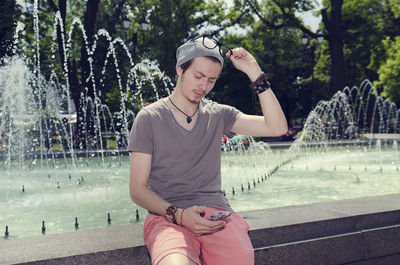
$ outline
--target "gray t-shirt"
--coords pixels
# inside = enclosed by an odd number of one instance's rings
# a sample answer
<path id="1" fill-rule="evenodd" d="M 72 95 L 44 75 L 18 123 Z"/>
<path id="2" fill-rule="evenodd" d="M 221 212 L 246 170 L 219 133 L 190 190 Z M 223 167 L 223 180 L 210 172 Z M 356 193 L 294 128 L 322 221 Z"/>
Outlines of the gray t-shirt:
<path id="1" fill-rule="evenodd" d="M 233 107 L 216 103 L 209 100 L 202 100 L 199 106 L 198 115 L 196 123 L 191 131 L 186 130 L 177 123 L 170 109 L 162 99 L 138 111 L 131 132 L 128 151 L 147 153 L 152 155 L 152 164 L 148 184 L 150 189 L 167 201 L 178 206 L 187 208 L 195 205 L 200 206 L 209 206 L 228 210 L 232 210 L 221 189 L 221 139 L 224 134 L 229 136 L 233 135 L 230 131 L 235 121 L 243 113 Z"/>

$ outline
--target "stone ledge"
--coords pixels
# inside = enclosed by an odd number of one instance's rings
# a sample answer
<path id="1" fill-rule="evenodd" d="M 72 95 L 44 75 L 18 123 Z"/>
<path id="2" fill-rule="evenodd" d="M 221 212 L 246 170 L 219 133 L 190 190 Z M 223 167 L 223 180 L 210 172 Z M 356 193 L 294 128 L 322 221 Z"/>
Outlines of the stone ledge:
<path id="1" fill-rule="evenodd" d="M 256 264 L 274 264 L 271 260 L 276 260 L 277 264 L 284 264 L 284 257 L 293 257 L 294 252 L 303 257 L 315 257 L 319 261 L 323 260 L 326 265 L 333 256 L 345 255 L 353 257 L 347 260 L 343 259 L 343 263 L 365 264 L 360 262 L 375 260 L 388 260 L 398 257 L 400 252 L 390 247 L 394 245 L 400 246 L 400 234 L 398 226 L 400 222 L 400 194 L 389 195 L 295 206 L 283 207 L 238 213 L 249 221 L 252 228 L 249 234 L 256 249 Z M 142 239 L 142 225 L 138 224 L 112 227 L 61 234 L 18 239 L 0 240 L 0 264 L 143 264 L 149 264 L 149 258 Z M 319 254 L 322 250 L 331 255 L 324 258 Z"/>
<path id="2" fill-rule="evenodd" d="M 109 264 L 128 265 L 151 265 L 151 261 L 145 246 L 137 246 L 139 247 L 130 248 L 118 249 L 100 252 L 90 253 L 59 258 L 41 260 L 23 263 L 16 263 L 22 265 L 53 265 L 57 264 L 80 265 L 84 264 L 87 265 Z"/>
<path id="3" fill-rule="evenodd" d="M 379 261 L 381 258 L 385 258 L 389 256 L 400 255 L 400 225 L 395 226 L 366 230 L 357 232 L 324 237 L 284 244 L 260 248 L 256 249 L 256 264 L 302 265 L 303 264 L 312 265 L 327 264 L 342 264 L 358 262 L 365 262 L 371 260 Z M 384 264 L 389 265 L 398 265 L 399 260 L 395 263 L 386 260 Z"/>
<path id="4" fill-rule="evenodd" d="M 16 264 L 37 261 L 50 260 L 51 262 L 46 264 L 56 264 L 55 259 L 62 262 L 57 264 L 65 264 L 62 260 L 68 260 L 68 265 L 71 260 L 87 259 L 97 259 L 97 255 L 115 254 L 120 253 L 124 257 L 124 249 L 141 248 L 145 249 L 144 242 L 142 237 L 143 225 L 137 224 L 132 224 L 121 226 L 111 226 L 101 229 L 85 230 L 81 231 L 32 237 L 17 239 L 0 240 L 0 264 Z"/>

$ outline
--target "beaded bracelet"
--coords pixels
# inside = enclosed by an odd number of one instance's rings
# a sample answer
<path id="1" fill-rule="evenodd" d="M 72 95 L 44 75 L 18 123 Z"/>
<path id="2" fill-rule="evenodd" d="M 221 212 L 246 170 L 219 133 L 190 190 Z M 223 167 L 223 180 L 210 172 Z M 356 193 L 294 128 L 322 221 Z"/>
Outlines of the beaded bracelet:
<path id="1" fill-rule="evenodd" d="M 267 79 L 267 76 L 263 71 L 260 75 L 250 86 L 254 90 L 256 94 L 259 94 L 271 88 L 270 84 Z"/>
<path id="2" fill-rule="evenodd" d="M 179 217 L 181 217 L 180 222 L 180 226 L 183 226 L 183 213 L 185 209 L 186 208 L 182 208 L 181 216 Z"/>

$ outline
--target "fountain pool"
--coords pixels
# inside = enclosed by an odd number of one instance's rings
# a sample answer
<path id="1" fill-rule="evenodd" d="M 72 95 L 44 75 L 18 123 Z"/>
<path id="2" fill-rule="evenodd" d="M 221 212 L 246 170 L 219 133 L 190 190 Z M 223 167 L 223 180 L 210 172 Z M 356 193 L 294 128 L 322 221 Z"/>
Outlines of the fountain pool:
<path id="1" fill-rule="evenodd" d="M 225 193 L 235 211 L 244 211 L 291 205 L 387 194 L 398 193 L 400 189 L 400 178 L 399 169 L 400 153 L 397 149 L 397 141 L 389 143 L 362 144 L 333 145 L 323 149 L 319 148 L 315 150 L 305 149 L 301 155 L 289 156 L 292 152 L 287 149 L 268 149 L 261 155 L 259 147 L 252 150 L 222 152 L 222 180 Z M 29 237 L 42 234 L 43 220 L 46 234 L 60 233 L 74 230 L 106 227 L 110 225 L 120 225 L 136 222 L 143 222 L 146 212 L 131 201 L 128 190 L 129 176 L 129 156 L 124 156 L 108 156 L 104 164 L 99 157 L 91 157 L 89 164 L 86 157 L 77 159 L 77 167 L 72 169 L 64 164 L 64 159 L 56 159 L 54 166 L 40 167 L 31 162 L 29 166 L 23 169 L 14 169 L 7 171 L 8 177 L 4 177 L 5 172 L 0 175 L 0 227 L 4 228 L 8 226 L 9 238 Z M 74 227 L 77 216 L 78 228 Z M 253 146 L 261 145 L 254 141 Z"/>

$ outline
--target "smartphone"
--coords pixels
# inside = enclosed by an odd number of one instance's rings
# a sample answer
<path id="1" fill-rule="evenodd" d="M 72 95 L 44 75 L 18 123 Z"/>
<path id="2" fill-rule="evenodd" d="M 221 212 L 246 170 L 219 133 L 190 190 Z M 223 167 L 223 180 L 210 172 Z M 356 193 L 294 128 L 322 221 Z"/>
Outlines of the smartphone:
<path id="1" fill-rule="evenodd" d="M 208 220 L 215 221 L 225 218 L 229 216 L 230 216 L 231 213 L 228 211 L 217 211 L 213 213 L 208 219 Z"/>

